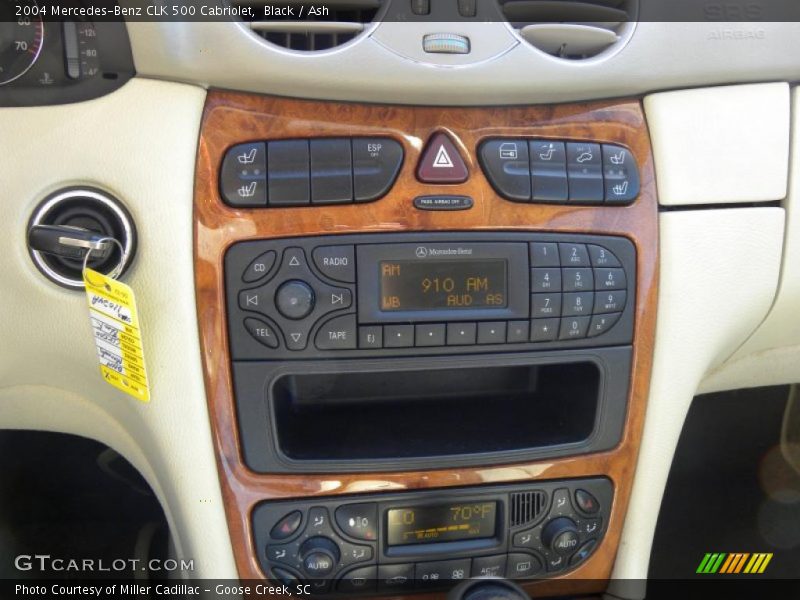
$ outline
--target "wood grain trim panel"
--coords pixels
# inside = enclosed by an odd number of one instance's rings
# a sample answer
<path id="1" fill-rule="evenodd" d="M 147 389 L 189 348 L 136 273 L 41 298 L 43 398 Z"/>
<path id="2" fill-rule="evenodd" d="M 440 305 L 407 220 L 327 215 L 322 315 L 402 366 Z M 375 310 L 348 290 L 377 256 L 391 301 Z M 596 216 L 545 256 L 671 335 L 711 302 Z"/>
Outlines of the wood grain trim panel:
<path id="1" fill-rule="evenodd" d="M 637 99 L 551 106 L 474 108 L 407 107 L 303 101 L 212 91 L 208 96 L 202 122 L 197 164 L 194 227 L 197 308 L 208 405 L 224 501 L 238 571 L 241 579 L 262 579 L 250 531 L 250 512 L 255 503 L 267 499 L 320 496 L 605 475 L 615 483 L 615 496 L 606 537 L 592 557 L 577 570 L 557 579 L 529 584 L 540 594 L 557 592 L 589 593 L 602 591 L 613 567 L 630 493 L 643 424 L 651 370 L 657 295 L 658 263 L 657 203 L 651 147 L 641 104 Z M 222 256 L 229 245 L 240 240 L 346 233 L 461 230 L 506 230 L 625 235 L 636 244 L 638 277 L 632 376 L 628 411 L 622 441 L 614 450 L 591 455 L 509 465 L 408 472 L 337 474 L 268 475 L 252 473 L 243 463 L 236 424 L 226 328 Z M 218 171 L 225 149 L 238 142 L 317 136 L 390 136 L 402 142 L 405 152 L 404 166 L 391 193 L 377 202 L 336 206 L 238 210 L 224 205 L 218 191 Z M 640 197 L 629 207 L 521 204 L 500 199 L 483 175 L 474 152 L 481 140 L 490 137 L 532 137 L 620 143 L 630 148 L 640 165 L 642 187 Z M 424 142 L 436 131 L 446 131 L 457 144 L 471 173 L 467 182 L 454 185 L 426 185 L 417 181 L 414 174 Z M 467 195 L 475 199 L 473 209 L 456 212 L 420 211 L 411 205 L 415 196 L 440 193 Z M 414 594 L 413 598 L 442 598 L 440 594 Z"/>

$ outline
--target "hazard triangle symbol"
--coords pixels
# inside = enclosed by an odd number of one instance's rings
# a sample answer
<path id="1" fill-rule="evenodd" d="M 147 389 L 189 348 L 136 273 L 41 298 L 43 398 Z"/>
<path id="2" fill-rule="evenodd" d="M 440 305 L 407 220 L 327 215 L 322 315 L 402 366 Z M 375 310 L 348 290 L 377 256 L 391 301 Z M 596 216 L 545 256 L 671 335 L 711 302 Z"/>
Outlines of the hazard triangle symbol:
<path id="1" fill-rule="evenodd" d="M 469 172 L 464 161 L 452 139 L 442 131 L 434 134 L 429 140 L 421 155 L 417 171 L 417 176 L 420 181 L 427 183 L 459 183 L 467 180 Z"/>
<path id="2" fill-rule="evenodd" d="M 453 168 L 453 163 L 444 145 L 440 145 L 435 157 L 433 164 L 433 168 Z"/>

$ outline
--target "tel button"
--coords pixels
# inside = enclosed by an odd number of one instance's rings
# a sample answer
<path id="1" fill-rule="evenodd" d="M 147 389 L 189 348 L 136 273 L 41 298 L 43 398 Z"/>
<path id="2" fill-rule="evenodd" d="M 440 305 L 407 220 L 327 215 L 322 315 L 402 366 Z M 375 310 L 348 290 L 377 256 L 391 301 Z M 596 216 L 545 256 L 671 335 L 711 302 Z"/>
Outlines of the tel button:
<path id="1" fill-rule="evenodd" d="M 361 504 L 349 504 L 337 508 L 335 514 L 336 522 L 341 530 L 347 535 L 354 538 L 362 540 L 376 540 L 377 536 L 377 503 L 363 503 Z"/>
<path id="2" fill-rule="evenodd" d="M 262 320 L 254 318 L 246 318 L 244 321 L 244 325 L 246 329 L 255 340 L 264 345 L 273 349 L 277 348 L 279 344 L 277 335 L 272 327 Z"/>
<path id="3" fill-rule="evenodd" d="M 351 283 L 355 283 L 356 279 L 355 269 L 354 246 L 350 245 L 343 245 L 341 246 L 327 246 L 315 248 L 312 255 L 314 263 L 323 275 L 337 281 Z"/>
<path id="4" fill-rule="evenodd" d="M 276 258 L 276 253 L 273 251 L 267 251 L 254 259 L 249 265 L 243 274 L 242 279 L 245 283 L 252 283 L 261 279 L 267 275 L 274 265 Z"/>

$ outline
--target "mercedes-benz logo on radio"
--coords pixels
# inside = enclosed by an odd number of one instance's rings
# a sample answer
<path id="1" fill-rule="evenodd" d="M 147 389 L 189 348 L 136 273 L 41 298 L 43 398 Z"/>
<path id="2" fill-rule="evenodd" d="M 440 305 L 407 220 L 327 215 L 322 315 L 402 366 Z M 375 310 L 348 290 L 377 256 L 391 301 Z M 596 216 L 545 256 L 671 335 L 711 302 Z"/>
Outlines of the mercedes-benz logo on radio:
<path id="1" fill-rule="evenodd" d="M 423 258 L 427 257 L 428 253 L 428 251 L 424 246 L 420 246 L 416 248 L 416 254 L 417 258 Z"/>

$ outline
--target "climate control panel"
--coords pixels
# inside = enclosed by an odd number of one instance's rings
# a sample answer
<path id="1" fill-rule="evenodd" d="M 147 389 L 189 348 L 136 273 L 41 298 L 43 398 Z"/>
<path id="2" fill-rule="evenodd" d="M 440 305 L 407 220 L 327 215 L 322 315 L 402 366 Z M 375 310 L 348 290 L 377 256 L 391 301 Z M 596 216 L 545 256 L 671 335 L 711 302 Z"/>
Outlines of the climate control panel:
<path id="1" fill-rule="evenodd" d="M 253 512 L 254 541 L 262 571 L 271 579 L 289 584 L 308 583 L 317 594 L 387 593 L 442 588 L 472 577 L 505 577 L 511 579 L 545 578 L 575 569 L 590 557 L 606 533 L 614 486 L 606 478 L 543 482 L 534 484 L 383 495 L 374 495 L 296 502 L 263 502 Z"/>

